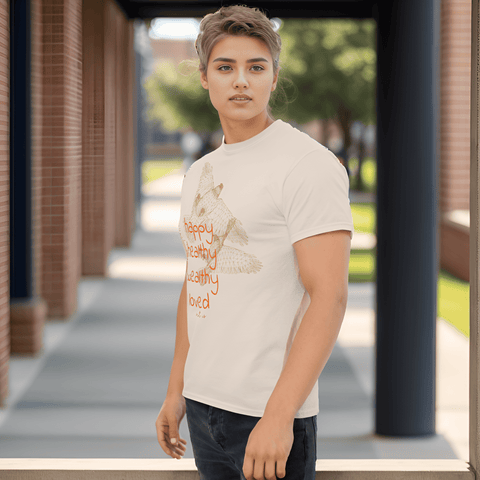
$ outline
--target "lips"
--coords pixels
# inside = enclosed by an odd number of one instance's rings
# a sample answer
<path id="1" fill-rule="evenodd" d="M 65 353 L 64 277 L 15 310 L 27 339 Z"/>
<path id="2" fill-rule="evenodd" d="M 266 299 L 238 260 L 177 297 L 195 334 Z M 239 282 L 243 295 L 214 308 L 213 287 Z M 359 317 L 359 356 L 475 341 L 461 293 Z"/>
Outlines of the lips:
<path id="1" fill-rule="evenodd" d="M 250 99 L 252 98 L 247 95 L 236 95 L 232 97 L 231 96 L 230 100 L 252 100 Z"/>

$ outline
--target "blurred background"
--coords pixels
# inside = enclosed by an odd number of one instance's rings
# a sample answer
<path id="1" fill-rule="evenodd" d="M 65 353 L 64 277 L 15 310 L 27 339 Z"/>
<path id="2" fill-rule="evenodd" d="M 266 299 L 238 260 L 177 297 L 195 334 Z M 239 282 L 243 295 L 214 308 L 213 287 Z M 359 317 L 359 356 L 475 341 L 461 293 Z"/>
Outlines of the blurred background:
<path id="1" fill-rule="evenodd" d="M 194 43 L 202 16 L 172 10 L 159 17 L 126 1 L 16 2 L 0 2 L 3 31 L 1 85 L 2 140 L 0 158 L 5 216 L 2 224 L 0 352 L 0 457 L 66 457 L 167 458 L 156 441 L 154 422 L 165 396 L 174 349 L 176 310 L 185 271 L 185 254 L 178 231 L 182 178 L 193 162 L 220 145 L 223 135 L 217 114 L 200 82 Z M 282 38 L 280 82 L 270 101 L 274 117 L 285 120 L 332 150 L 348 171 L 354 228 L 349 270 L 349 304 L 338 342 L 319 381 L 320 408 L 317 455 L 321 458 L 468 458 L 469 228 L 471 4 L 467 0 L 443 0 L 431 11 L 417 13 L 433 30 L 435 42 L 424 39 L 433 54 L 422 73 L 404 59 L 418 55 L 399 32 L 403 15 L 379 32 L 378 17 L 390 18 L 397 2 L 379 15 L 376 2 L 358 2 L 346 13 L 304 14 L 272 15 L 272 21 Z M 430 396 L 418 411 L 414 397 L 382 402 L 383 411 L 395 421 L 386 428 L 377 417 L 380 390 L 396 396 L 394 361 L 378 358 L 378 318 L 391 321 L 390 341 L 403 338 L 400 363 L 408 372 L 403 379 L 427 382 Z M 399 320 L 413 310 L 411 328 L 402 332 L 401 324 L 393 321 L 396 304 Z M 411 101 L 396 120 L 393 113 L 398 97 Z M 188 443 L 186 457 L 193 457 L 185 418 L 180 431 Z M 378 370 L 382 367 L 392 381 L 380 389 Z M 416 93 L 420 83 L 422 91 L 438 95 L 438 105 Z M 387 278 L 403 283 L 400 289 L 387 291 Z M 402 2 L 405 13 L 416 11 L 413 2 Z M 398 151 L 397 157 L 385 154 L 388 142 Z M 399 62 L 386 68 L 386 51 Z M 426 202 L 418 201 L 418 191 L 427 191 Z M 430 340 L 421 355 L 423 334 Z M 425 31 L 419 19 L 411 28 Z M 409 108 L 416 103 L 424 117 Z M 392 311 L 377 308 L 387 301 Z M 378 65 L 383 66 L 382 83 L 378 77 Z M 391 100 L 392 119 L 385 115 Z M 438 136 L 428 129 L 438 124 Z M 379 110 L 384 118 L 376 129 Z"/>
<path id="2" fill-rule="evenodd" d="M 376 59 L 374 20 L 275 19 L 282 41 L 280 84 L 283 96 L 278 90 L 270 101 L 274 117 L 283 119 L 329 148 L 346 167 L 350 179 L 351 205 L 356 232 L 375 235 L 376 215 L 375 201 L 376 185 L 376 126 L 375 103 Z M 151 63 L 144 84 L 147 102 L 147 132 L 145 159 L 142 163 L 142 182 L 147 183 L 176 169 L 183 163 L 188 167 L 192 162 L 220 145 L 223 135 L 217 113 L 209 101 L 208 92 L 202 88 L 194 63 L 197 59 L 194 44 L 201 19 L 153 19 L 148 30 L 148 40 Z M 438 285 L 438 314 L 467 336 L 469 325 L 468 262 L 450 261 L 448 252 L 442 251 Z M 370 248 L 352 250 L 349 282 L 373 282 L 375 278 L 375 251 L 373 242 Z M 457 160 L 464 181 L 469 178 L 468 123 L 462 127 L 462 134 L 455 135 Z M 456 105 L 456 118 L 468 121 L 469 97 L 463 89 L 452 100 Z M 470 80 L 465 61 L 457 70 L 445 68 L 445 80 L 452 78 L 461 85 L 460 69 L 463 73 L 463 84 Z M 468 193 L 457 188 L 451 200 L 453 206 L 468 206 Z M 463 29 L 470 30 L 469 2 L 464 2 L 465 8 L 458 17 Z M 453 208 L 453 217 L 463 225 L 468 217 L 468 208 Z M 450 17 L 452 32 L 461 28 L 454 17 Z M 454 182 L 452 172 L 444 181 Z M 465 52 L 469 47 L 469 42 L 464 42 Z M 449 152 L 446 147 L 442 152 L 445 157 Z M 184 64 L 188 58 L 193 64 Z"/>

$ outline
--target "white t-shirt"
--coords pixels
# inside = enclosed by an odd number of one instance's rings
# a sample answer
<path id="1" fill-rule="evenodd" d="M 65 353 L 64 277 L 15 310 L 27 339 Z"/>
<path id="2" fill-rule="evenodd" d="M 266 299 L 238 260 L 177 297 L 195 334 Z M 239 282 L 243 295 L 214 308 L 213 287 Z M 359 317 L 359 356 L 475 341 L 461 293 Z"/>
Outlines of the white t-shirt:
<path id="1" fill-rule="evenodd" d="M 189 169 L 183 181 L 179 227 L 187 258 L 187 309 L 189 350 L 185 365 L 183 396 L 204 403 L 233 412 L 258 417 L 262 416 L 285 363 L 298 327 L 309 304 L 310 298 L 301 281 L 293 243 L 306 237 L 334 230 L 354 230 L 348 194 L 349 180 L 346 170 L 332 152 L 309 136 L 281 120 L 277 120 L 262 132 L 241 143 L 226 144 L 224 138 L 220 147 L 196 161 Z M 311 392 L 294 417 L 301 418 L 317 415 L 318 409 L 318 379 Z"/>

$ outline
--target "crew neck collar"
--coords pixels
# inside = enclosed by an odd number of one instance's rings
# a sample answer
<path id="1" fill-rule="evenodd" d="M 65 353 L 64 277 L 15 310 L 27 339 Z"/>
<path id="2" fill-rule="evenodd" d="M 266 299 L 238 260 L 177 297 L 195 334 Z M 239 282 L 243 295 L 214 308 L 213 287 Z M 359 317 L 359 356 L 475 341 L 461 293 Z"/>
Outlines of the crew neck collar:
<path id="1" fill-rule="evenodd" d="M 266 128 L 256 135 L 244 141 L 231 144 L 225 144 L 225 136 L 223 135 L 221 147 L 224 152 L 228 154 L 233 154 L 238 152 L 246 148 L 250 147 L 260 141 L 265 137 L 280 127 L 281 123 L 283 123 L 281 119 L 277 119 L 271 124 Z"/>

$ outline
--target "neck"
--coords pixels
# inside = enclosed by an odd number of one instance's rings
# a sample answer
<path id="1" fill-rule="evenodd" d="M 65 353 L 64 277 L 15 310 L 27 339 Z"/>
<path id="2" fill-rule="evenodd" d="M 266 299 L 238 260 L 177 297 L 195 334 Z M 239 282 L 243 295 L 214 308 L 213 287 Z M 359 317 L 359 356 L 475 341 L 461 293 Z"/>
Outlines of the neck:
<path id="1" fill-rule="evenodd" d="M 253 137 L 261 132 L 275 121 L 265 113 L 251 119 L 241 121 L 233 120 L 220 116 L 222 128 L 225 138 L 225 144 L 231 144 L 241 142 Z"/>

